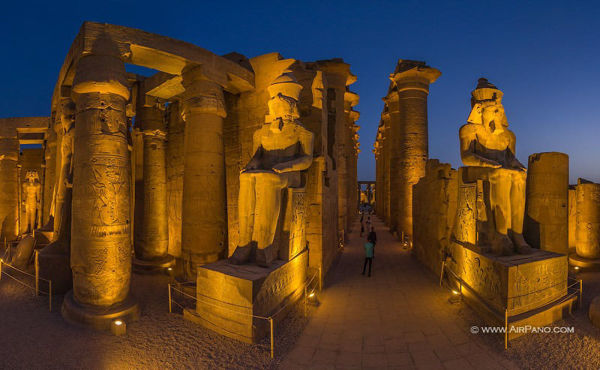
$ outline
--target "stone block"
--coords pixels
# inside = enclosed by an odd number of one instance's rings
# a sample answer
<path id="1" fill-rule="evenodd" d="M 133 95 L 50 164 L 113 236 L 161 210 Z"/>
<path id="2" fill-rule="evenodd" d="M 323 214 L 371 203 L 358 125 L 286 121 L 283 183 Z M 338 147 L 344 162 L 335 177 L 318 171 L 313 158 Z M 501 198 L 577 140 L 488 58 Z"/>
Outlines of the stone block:
<path id="1" fill-rule="evenodd" d="M 308 256 L 309 251 L 305 250 L 289 261 L 275 260 L 268 269 L 253 264 L 241 265 L 232 265 L 224 260 L 198 267 L 196 292 L 197 300 L 196 311 L 184 310 L 184 318 L 197 323 L 220 334 L 248 343 L 255 343 L 269 333 L 269 321 L 251 316 L 269 317 L 284 308 L 273 320 L 277 322 L 283 319 L 289 306 L 302 295 L 307 274 Z"/>
<path id="2" fill-rule="evenodd" d="M 542 250 L 536 250 L 530 255 L 495 256 L 490 254 L 483 254 L 465 247 L 455 244 L 453 259 L 456 263 L 451 263 L 450 267 L 477 296 L 498 313 L 503 314 L 507 308 L 509 316 L 513 316 L 536 309 L 565 296 L 567 292 L 567 281 L 568 271 L 567 256 Z"/>

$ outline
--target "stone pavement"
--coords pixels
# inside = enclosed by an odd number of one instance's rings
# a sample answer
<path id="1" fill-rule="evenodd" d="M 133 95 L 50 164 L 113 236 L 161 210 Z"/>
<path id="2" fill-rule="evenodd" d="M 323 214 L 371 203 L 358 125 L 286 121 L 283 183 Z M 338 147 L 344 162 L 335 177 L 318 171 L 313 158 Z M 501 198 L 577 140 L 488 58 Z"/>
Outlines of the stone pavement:
<path id="1" fill-rule="evenodd" d="M 371 278 L 361 275 L 364 253 L 362 246 L 366 238 L 358 237 L 358 232 L 353 233 L 338 262 L 332 266 L 325 289 L 319 298 L 321 302 L 295 346 L 280 365 L 282 369 L 394 368 L 401 369 L 494 369 L 517 368 L 514 364 L 484 342 L 483 338 L 469 333 L 469 325 L 459 316 L 456 306 L 449 303 L 450 292 L 438 286 L 435 276 L 423 267 L 396 241 L 381 222 L 373 217 L 378 239 Z M 353 229 L 360 230 L 358 220 Z"/>

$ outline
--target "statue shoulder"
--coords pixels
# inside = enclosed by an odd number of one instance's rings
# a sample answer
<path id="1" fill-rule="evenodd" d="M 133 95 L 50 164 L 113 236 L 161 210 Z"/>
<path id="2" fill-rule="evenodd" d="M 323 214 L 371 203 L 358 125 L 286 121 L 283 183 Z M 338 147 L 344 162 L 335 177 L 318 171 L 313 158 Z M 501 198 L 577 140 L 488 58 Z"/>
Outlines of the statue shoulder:
<path id="1" fill-rule="evenodd" d="M 306 137 L 314 137 L 314 134 L 309 130 L 304 127 L 300 122 L 296 121 L 295 122 L 295 129 L 299 136 Z"/>
<path id="2" fill-rule="evenodd" d="M 461 138 L 465 138 L 470 137 L 476 135 L 479 130 L 479 125 L 473 124 L 471 123 L 467 123 L 460 127 L 459 131 L 459 135 Z"/>

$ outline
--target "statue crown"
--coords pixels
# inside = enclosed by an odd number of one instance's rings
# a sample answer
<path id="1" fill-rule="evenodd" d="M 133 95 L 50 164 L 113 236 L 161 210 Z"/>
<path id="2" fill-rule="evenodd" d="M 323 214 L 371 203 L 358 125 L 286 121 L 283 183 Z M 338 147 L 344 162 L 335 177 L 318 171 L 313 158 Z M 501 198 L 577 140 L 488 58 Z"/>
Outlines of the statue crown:
<path id="1" fill-rule="evenodd" d="M 288 70 L 286 70 L 267 87 L 268 93 L 269 91 L 270 98 L 274 98 L 280 94 L 291 98 L 297 101 L 299 100 L 300 93 L 302 89 L 302 85 L 297 82 L 292 72 Z"/>
<path id="2" fill-rule="evenodd" d="M 478 83 L 476 87 L 472 92 L 472 96 L 471 103 L 473 107 L 477 103 L 481 103 L 492 102 L 500 104 L 503 96 L 503 92 L 497 88 L 494 84 L 490 83 L 486 78 L 479 78 Z"/>

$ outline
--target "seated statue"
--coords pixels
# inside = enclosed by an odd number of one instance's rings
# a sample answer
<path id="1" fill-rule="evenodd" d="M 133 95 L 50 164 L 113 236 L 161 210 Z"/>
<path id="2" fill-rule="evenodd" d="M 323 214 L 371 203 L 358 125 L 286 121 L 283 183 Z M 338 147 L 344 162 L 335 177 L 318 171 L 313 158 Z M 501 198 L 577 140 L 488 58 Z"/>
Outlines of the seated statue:
<path id="1" fill-rule="evenodd" d="M 298 84 L 291 73 L 287 72 L 278 77 L 268 88 L 270 99 L 268 103 L 269 114 L 266 119 L 267 123 L 253 134 L 253 157 L 242 170 L 240 176 L 240 188 L 238 201 L 239 223 L 239 243 L 229 261 L 234 264 L 241 264 L 247 262 L 252 254 L 252 250 L 256 247 L 256 263 L 267 268 L 276 257 L 273 244 L 281 209 L 282 189 L 303 186 L 301 172 L 309 168 L 313 159 L 313 134 L 307 130 L 296 120 L 299 116 L 297 104 L 302 85 Z"/>
<path id="2" fill-rule="evenodd" d="M 485 79 L 481 77 L 476 88 L 472 93 L 472 110 L 468 119 L 468 123 L 462 126 L 459 132 L 461 156 L 462 161 L 466 168 L 461 169 L 463 182 L 475 182 L 481 179 L 489 184 L 489 209 L 494 230 L 483 230 L 484 237 L 494 253 L 504 255 L 519 253 L 530 253 L 531 249 L 522 236 L 525 207 L 525 199 L 526 169 L 517 159 L 515 155 L 516 139 L 515 134 L 508 129 L 508 122 L 501 102 L 503 93 Z"/>

